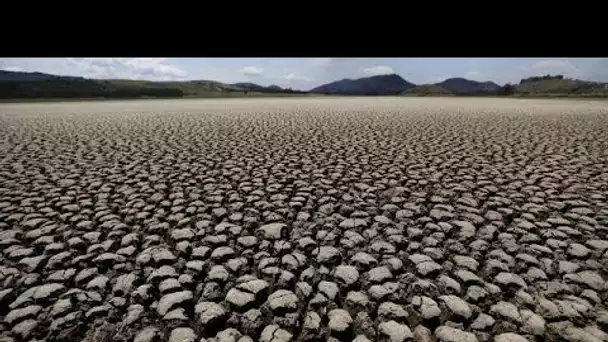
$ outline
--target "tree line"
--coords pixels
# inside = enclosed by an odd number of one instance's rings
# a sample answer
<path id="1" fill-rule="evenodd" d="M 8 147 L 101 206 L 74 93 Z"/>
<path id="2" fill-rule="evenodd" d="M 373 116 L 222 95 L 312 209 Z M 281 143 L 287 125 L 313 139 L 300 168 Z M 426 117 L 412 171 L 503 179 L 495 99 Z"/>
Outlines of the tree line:
<path id="1" fill-rule="evenodd" d="M 234 90 L 233 92 L 243 91 L 245 95 L 251 92 L 267 93 L 274 94 L 307 94 L 310 92 L 306 91 L 296 90 L 289 88 L 277 88 L 264 87 L 260 88 L 249 89 L 239 90 Z"/>
<path id="2" fill-rule="evenodd" d="M 520 84 L 538 82 L 538 81 L 551 80 L 563 80 L 565 76 L 561 75 L 554 75 L 546 74 L 548 75 L 531 77 L 520 80 Z"/>

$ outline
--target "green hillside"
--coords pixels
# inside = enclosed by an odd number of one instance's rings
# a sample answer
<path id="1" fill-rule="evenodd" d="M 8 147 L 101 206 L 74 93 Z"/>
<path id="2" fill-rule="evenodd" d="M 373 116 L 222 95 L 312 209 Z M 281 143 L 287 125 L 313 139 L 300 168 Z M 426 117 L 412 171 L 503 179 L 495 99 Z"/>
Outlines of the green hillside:
<path id="1" fill-rule="evenodd" d="M 81 98 L 171 98 L 194 97 L 224 97 L 255 96 L 288 96 L 302 94 L 306 94 L 306 92 L 271 87 L 252 90 L 209 80 L 160 82 L 116 79 L 102 80 L 60 76 L 38 73 L 29 73 L 5 71 L 0 71 L 0 99 L 58 99 Z"/>
<path id="2" fill-rule="evenodd" d="M 536 77 L 524 79 L 517 85 L 513 86 L 513 95 L 520 96 L 527 96 L 576 97 L 608 97 L 608 83 L 593 82 L 564 78 L 560 75 L 554 76 Z"/>
<path id="3" fill-rule="evenodd" d="M 423 84 L 407 90 L 402 95 L 409 96 L 454 96 L 454 94 L 442 87 L 438 85 L 434 84 Z"/>
<path id="4" fill-rule="evenodd" d="M 213 81 L 202 80 L 198 81 L 170 82 L 158 82 L 131 80 L 98 80 L 97 81 L 106 86 L 120 89 L 127 88 L 144 88 L 167 89 L 177 89 L 182 92 L 184 97 L 195 96 L 210 96 L 224 93 L 239 92 L 243 93 L 244 89 Z"/>

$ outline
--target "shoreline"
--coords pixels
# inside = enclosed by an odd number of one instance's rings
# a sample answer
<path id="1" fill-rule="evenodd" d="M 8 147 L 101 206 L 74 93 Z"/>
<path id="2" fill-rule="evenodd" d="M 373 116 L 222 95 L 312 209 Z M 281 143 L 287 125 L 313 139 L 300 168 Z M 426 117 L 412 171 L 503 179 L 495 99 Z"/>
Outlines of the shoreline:
<path id="1" fill-rule="evenodd" d="M 0 104 L 5 103 L 50 103 L 73 102 L 101 102 L 114 101 L 159 100 L 178 100 L 201 99 L 220 99 L 227 98 L 225 99 L 246 98 L 282 98 L 291 97 L 295 98 L 306 97 L 323 97 L 326 95 L 292 94 L 254 94 L 246 96 L 234 95 L 212 96 L 195 96 L 173 97 L 150 97 L 128 98 L 104 98 L 100 97 L 96 98 L 32 98 L 0 99 Z"/>
<path id="2" fill-rule="evenodd" d="M 396 98 L 447 98 L 452 99 L 463 98 L 472 99 L 476 98 L 483 99 L 516 99 L 525 100 L 529 99 L 578 100 L 592 100 L 596 101 L 601 100 L 608 101 L 608 96 L 547 96 L 543 95 L 529 96 L 463 96 L 445 95 L 447 96 L 437 95 L 419 96 L 413 95 L 389 95 L 367 96 L 363 95 L 323 94 L 259 94 L 261 95 L 237 96 L 202 96 L 170 97 L 160 98 L 156 97 L 128 98 L 42 98 L 20 99 L 0 99 L 0 104 L 37 103 L 42 103 L 103 102 L 128 101 L 170 100 L 217 99 L 247 99 L 280 98 L 340 98 L 345 97 L 350 98 L 354 97 L 369 98 L 385 98 L 389 97 Z"/>

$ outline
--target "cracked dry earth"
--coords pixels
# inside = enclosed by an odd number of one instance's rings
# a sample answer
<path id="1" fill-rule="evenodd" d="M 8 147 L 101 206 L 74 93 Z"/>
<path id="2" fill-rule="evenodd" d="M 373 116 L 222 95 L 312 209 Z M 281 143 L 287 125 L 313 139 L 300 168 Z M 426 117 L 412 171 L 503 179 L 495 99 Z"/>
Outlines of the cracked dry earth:
<path id="1" fill-rule="evenodd" d="M 605 102 L 550 100 L 333 98 L 329 99 L 295 99 L 142 101 L 0 105 L 0 341 L 172 341 L 273 341 L 440 341 L 445 342 L 608 341 L 608 107 Z"/>

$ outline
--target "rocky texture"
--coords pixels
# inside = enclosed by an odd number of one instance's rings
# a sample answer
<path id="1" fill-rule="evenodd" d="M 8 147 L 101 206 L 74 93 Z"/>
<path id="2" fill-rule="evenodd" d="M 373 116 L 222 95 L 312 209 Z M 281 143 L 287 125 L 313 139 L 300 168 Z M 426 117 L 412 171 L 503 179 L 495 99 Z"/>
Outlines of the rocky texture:
<path id="1" fill-rule="evenodd" d="M 453 341 L 605 341 L 608 327 L 608 273 L 608 113 L 605 106 L 589 102 L 554 101 L 373 99 L 351 99 L 162 101 L 0 105 L 0 341 Z"/>

